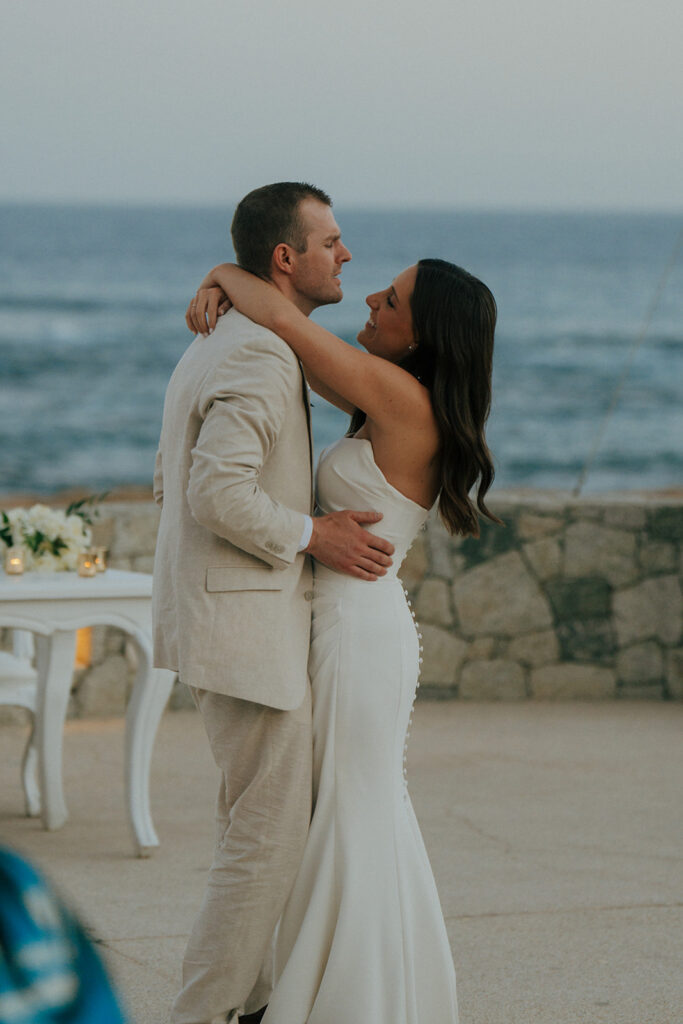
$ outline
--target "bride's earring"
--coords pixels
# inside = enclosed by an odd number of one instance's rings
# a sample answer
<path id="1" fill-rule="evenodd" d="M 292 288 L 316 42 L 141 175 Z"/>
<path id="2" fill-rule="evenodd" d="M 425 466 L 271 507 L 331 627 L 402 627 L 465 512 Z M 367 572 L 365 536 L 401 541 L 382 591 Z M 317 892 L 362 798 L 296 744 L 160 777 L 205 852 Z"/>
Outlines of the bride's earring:
<path id="1" fill-rule="evenodd" d="M 412 355 L 412 353 L 416 351 L 418 347 L 416 343 L 411 343 L 408 347 L 406 355 L 406 358 Z M 420 382 L 422 382 L 422 379 L 420 375 L 416 375 L 416 379 Z"/>

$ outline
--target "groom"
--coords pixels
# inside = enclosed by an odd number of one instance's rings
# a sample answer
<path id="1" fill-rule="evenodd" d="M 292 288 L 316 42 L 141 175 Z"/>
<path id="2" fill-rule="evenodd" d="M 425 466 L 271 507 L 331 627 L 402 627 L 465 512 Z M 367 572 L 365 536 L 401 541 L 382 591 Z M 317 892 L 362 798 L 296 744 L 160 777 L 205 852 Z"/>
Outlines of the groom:
<path id="1" fill-rule="evenodd" d="M 232 309 L 220 319 L 210 339 L 196 338 L 176 367 L 167 391 L 154 485 L 155 500 L 163 507 L 155 557 L 154 596 L 155 665 L 178 671 L 198 706 L 221 777 L 216 816 L 216 848 L 204 898 L 185 953 L 182 989 L 172 1009 L 172 1024 L 210 1024 L 213 1020 L 257 1022 L 271 994 L 270 942 L 301 859 L 310 819 L 312 746 L 310 692 L 307 676 L 312 590 L 310 556 L 339 571 L 361 576 L 360 563 L 379 576 L 391 562 L 392 545 L 361 528 L 382 518 L 378 513 L 345 511 L 313 519 L 311 435 L 307 387 L 297 357 L 280 338 Z M 313 186 L 284 182 L 256 189 L 239 203 L 231 226 L 233 243 L 239 264 L 271 282 L 305 313 L 342 298 L 339 274 L 349 259 L 326 194 Z"/>

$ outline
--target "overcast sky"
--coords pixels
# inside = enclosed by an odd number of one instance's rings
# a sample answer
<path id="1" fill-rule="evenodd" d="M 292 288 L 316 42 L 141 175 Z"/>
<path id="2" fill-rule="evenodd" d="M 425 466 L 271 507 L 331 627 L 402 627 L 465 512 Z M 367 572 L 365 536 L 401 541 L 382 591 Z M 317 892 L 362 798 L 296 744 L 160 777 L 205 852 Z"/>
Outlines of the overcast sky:
<path id="1" fill-rule="evenodd" d="M 168 201 L 229 203 L 255 186 L 279 179 L 308 179 L 331 191 L 337 206 L 398 205 L 450 207 L 683 209 L 682 0 L 394 0 L 153 0 L 0 0 L 0 102 L 2 106 L 0 200 Z"/>

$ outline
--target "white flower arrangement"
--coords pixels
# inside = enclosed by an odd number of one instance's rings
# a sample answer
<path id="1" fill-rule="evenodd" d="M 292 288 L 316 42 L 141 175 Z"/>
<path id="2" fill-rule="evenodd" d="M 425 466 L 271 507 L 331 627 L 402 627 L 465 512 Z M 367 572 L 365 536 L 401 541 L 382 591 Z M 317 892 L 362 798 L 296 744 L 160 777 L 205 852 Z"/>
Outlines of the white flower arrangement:
<path id="1" fill-rule="evenodd" d="M 36 504 L 29 508 L 18 508 L 0 512 L 0 539 L 6 548 L 17 547 L 22 550 L 25 570 L 46 571 L 76 571 L 79 554 L 90 549 L 92 536 L 90 528 L 92 517 L 98 515 L 98 511 L 92 511 L 92 504 L 106 495 L 98 495 L 72 503 L 65 511 L 50 508 L 42 504 Z"/>

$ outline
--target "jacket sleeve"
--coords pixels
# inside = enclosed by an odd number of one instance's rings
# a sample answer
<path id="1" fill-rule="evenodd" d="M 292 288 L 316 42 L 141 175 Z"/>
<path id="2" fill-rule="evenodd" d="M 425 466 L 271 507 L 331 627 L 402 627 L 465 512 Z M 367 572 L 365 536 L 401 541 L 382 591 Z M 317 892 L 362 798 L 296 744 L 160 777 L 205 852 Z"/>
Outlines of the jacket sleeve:
<path id="1" fill-rule="evenodd" d="M 163 505 L 163 474 L 161 449 L 158 449 L 156 456 L 153 483 L 153 495 L 155 503 L 161 508 Z"/>
<path id="2" fill-rule="evenodd" d="M 205 379 L 199 390 L 197 407 L 202 423 L 192 457 L 187 496 L 190 509 L 197 522 L 241 549 L 263 560 L 275 568 L 286 568 L 296 557 L 304 526 L 304 515 L 271 498 L 261 487 L 261 470 L 277 441 L 292 394 L 301 395 L 302 381 L 298 360 L 279 338 L 265 334 L 236 349 L 221 367 Z"/>

